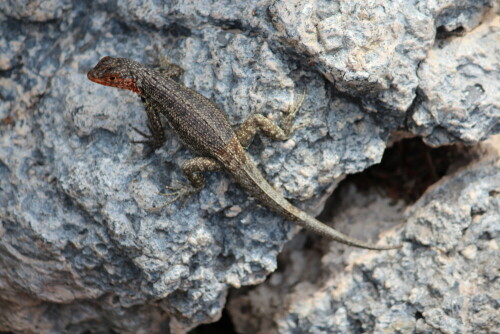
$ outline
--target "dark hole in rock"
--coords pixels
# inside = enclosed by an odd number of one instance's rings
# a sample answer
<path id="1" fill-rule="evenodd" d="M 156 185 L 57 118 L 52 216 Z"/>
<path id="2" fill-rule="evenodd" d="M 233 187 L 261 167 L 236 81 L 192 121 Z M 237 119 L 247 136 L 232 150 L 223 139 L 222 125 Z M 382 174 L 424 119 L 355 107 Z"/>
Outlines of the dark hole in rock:
<path id="1" fill-rule="evenodd" d="M 463 36 L 465 32 L 465 30 L 462 26 L 458 27 L 455 29 L 450 31 L 448 30 L 443 26 L 439 26 L 436 31 L 436 39 L 441 39 L 439 40 L 446 39 L 452 37 L 459 36 Z"/>
<path id="2" fill-rule="evenodd" d="M 379 217 L 380 224 L 372 225 L 361 225 L 363 230 L 358 239 L 374 238 L 378 233 L 391 228 L 402 222 L 402 210 L 417 201 L 430 186 L 439 181 L 442 177 L 471 162 L 478 154 L 479 150 L 475 146 L 468 147 L 461 144 L 444 146 L 436 148 L 427 145 L 419 138 L 412 138 L 398 141 L 385 150 L 381 162 L 368 168 L 362 172 L 350 175 L 341 181 L 333 193 L 328 199 L 323 210 L 317 218 L 323 222 L 337 222 L 336 218 L 347 208 L 372 203 L 374 209 L 379 211 L 371 213 L 367 212 L 364 207 L 359 207 L 359 219 L 363 219 L 364 215 L 372 217 Z M 358 203 L 351 203 L 352 199 L 347 199 L 343 196 L 349 193 L 351 188 L 355 188 L 358 193 L 367 197 Z M 388 198 L 392 203 L 388 206 L 378 205 L 370 200 L 374 194 L 380 194 L 379 198 Z M 360 229 L 352 225 L 345 231 L 341 231 L 347 234 Z M 316 246 L 321 238 L 312 237 Z M 351 228 L 351 232 L 346 231 Z"/>
<path id="3" fill-rule="evenodd" d="M 189 334 L 217 334 L 221 333 L 228 334 L 237 334 L 232 323 L 229 315 L 226 310 L 224 310 L 220 319 L 216 322 L 209 324 L 200 325 L 189 332 Z"/>
<path id="4" fill-rule="evenodd" d="M 465 165 L 472 159 L 471 149 L 462 145 L 452 145 L 435 148 L 428 146 L 419 138 L 404 139 L 395 143 L 392 147 L 387 148 L 380 163 L 372 166 L 362 172 L 348 176 L 339 186 L 340 188 L 343 183 L 353 183 L 361 191 L 366 191 L 374 187 L 381 189 L 386 196 L 395 200 L 403 199 L 406 203 L 410 204 L 418 200 L 428 187 L 435 183 L 450 171 Z"/>

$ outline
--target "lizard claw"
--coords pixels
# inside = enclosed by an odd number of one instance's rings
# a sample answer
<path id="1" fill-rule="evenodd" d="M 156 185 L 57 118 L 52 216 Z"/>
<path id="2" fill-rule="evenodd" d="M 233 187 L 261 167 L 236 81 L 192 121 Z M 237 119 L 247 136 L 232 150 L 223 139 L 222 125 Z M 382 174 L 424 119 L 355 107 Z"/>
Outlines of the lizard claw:
<path id="1" fill-rule="evenodd" d="M 303 103 L 305 99 L 306 95 L 306 90 L 305 88 L 300 98 L 297 102 L 292 108 L 286 115 L 282 114 L 280 117 L 280 120 L 281 124 L 286 136 L 289 137 L 294 131 L 298 129 L 307 126 L 305 125 L 294 126 L 293 124 L 297 114 Z"/>
<path id="2" fill-rule="evenodd" d="M 165 188 L 173 192 L 168 193 L 164 193 L 158 192 L 158 196 L 159 195 L 166 197 L 171 197 L 173 198 L 161 206 L 157 208 L 158 211 L 170 205 L 180 199 L 184 198 L 180 206 L 180 209 L 184 207 L 189 197 L 194 194 L 200 191 L 201 189 L 194 188 L 192 185 L 180 182 L 179 181 L 177 186 L 165 186 Z"/>
<path id="3" fill-rule="evenodd" d="M 134 126 L 130 125 L 132 129 L 138 133 L 145 138 L 149 139 L 150 140 L 151 140 L 153 136 L 150 134 L 148 134 L 140 130 Z M 131 141 L 134 142 L 143 142 L 141 141 Z M 150 130 L 151 133 L 151 129 L 148 130 Z M 149 124 L 148 127 L 149 128 Z"/>
<path id="4" fill-rule="evenodd" d="M 131 125 L 130 125 L 132 129 L 146 139 L 142 140 L 131 140 L 130 142 L 134 144 L 144 144 L 149 146 L 150 148 L 147 153 L 147 155 L 149 155 L 162 145 L 160 144 L 162 143 L 158 143 L 154 136 L 151 134 L 152 132 L 150 125 L 148 123 L 149 134 L 142 131 L 135 127 Z"/>

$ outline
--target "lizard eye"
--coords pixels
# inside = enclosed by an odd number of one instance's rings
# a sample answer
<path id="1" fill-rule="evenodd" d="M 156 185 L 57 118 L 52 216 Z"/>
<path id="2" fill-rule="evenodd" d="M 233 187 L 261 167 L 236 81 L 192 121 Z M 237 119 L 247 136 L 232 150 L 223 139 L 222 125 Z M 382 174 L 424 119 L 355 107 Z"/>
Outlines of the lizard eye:
<path id="1" fill-rule="evenodd" d="M 115 78 L 116 77 L 112 76 L 108 78 L 112 81 L 116 80 L 115 79 Z"/>

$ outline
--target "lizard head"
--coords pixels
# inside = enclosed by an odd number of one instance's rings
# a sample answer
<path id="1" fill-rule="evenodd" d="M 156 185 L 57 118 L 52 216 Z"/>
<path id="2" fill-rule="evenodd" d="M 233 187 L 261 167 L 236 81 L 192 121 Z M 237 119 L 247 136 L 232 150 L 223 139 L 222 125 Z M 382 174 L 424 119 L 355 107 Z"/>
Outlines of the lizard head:
<path id="1" fill-rule="evenodd" d="M 107 56 L 100 60 L 96 66 L 87 73 L 87 78 L 92 81 L 103 85 L 130 90 L 138 94 L 142 94 L 136 83 L 136 79 L 134 74 L 134 70 L 139 64 L 131 60 L 124 58 L 115 58 Z"/>

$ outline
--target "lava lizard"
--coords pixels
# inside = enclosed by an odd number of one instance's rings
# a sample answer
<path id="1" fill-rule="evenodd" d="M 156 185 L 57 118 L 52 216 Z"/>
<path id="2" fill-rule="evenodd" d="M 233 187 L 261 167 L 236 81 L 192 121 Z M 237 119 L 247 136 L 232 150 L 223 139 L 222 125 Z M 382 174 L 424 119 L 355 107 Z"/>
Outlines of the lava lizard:
<path id="1" fill-rule="evenodd" d="M 150 144 L 153 150 L 159 148 L 165 141 L 164 131 L 160 116 L 164 115 L 183 143 L 200 156 L 190 160 L 183 165 L 182 170 L 190 185 L 177 189 L 174 199 L 199 192 L 206 185 L 202 172 L 225 170 L 251 195 L 263 204 L 287 219 L 323 236 L 345 244 L 361 248 L 379 250 L 394 249 L 402 246 L 378 246 L 360 241 L 343 234 L 324 224 L 292 205 L 266 181 L 244 148 L 250 144 L 257 130 L 278 141 L 287 139 L 292 131 L 292 123 L 300 104 L 283 119 L 283 129 L 270 120 L 259 114 L 254 115 L 245 122 L 234 132 L 224 113 L 210 100 L 195 91 L 180 84 L 173 79 L 181 74 L 183 70 L 177 65 L 167 64 L 162 72 L 151 69 L 135 61 L 124 58 L 113 58 L 108 56 L 101 59 L 98 63 L 87 75 L 88 79 L 99 84 L 130 90 L 138 94 L 144 103 L 149 122 L 148 128 L 152 131 L 149 135 L 134 129 L 149 139 L 137 142 Z"/>

